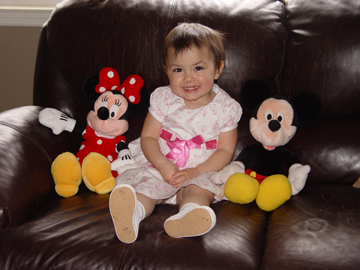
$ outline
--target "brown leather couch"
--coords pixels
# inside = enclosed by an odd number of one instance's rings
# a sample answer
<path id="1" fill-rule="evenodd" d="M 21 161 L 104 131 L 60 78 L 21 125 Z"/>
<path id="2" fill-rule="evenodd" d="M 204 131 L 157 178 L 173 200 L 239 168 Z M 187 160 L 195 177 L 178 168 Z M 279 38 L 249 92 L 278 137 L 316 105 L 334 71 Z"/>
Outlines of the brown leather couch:
<path id="1" fill-rule="evenodd" d="M 264 0 L 212 0 L 200 1 L 176 0 L 68 0 L 57 6 L 51 17 L 41 30 L 34 81 L 34 105 L 1 112 L 0 120 L 0 269 L 200 269 L 342 269 L 360 269 L 360 190 L 351 186 L 360 176 L 360 4 L 357 0 L 290 0 L 286 1 Z M 65 132 L 57 136 L 38 123 L 38 113 L 44 107 L 56 108 L 83 122 L 92 105 L 84 99 L 80 89 L 83 81 L 106 65 L 118 69 L 121 80 L 132 74 L 141 74 L 149 91 L 168 83 L 159 56 L 165 35 L 178 23 L 184 21 L 199 22 L 225 32 L 228 41 L 226 67 L 218 83 L 238 100 L 241 87 L 246 80 L 262 79 L 271 86 L 273 93 L 291 96 L 303 91 L 310 91 L 319 95 L 323 104 L 323 111 L 320 119 L 314 124 L 301 126 L 293 139 L 286 147 L 295 151 L 305 163 L 312 167 L 306 186 L 302 191 L 273 212 L 263 212 L 255 204 L 241 205 L 225 201 L 211 205 L 217 215 L 217 223 L 212 231 L 201 237 L 177 239 L 169 237 L 163 230 L 164 220 L 178 210 L 175 205 L 159 205 L 151 216 L 141 223 L 138 240 L 132 244 L 123 244 L 116 238 L 108 207 L 109 195 L 96 195 L 82 185 L 77 196 L 65 199 L 55 193 L 50 168 L 52 161 L 61 153 L 67 151 L 77 152 L 81 139 L 79 135 Z M 239 124 L 239 150 L 253 142 L 248 129 L 249 111 L 245 112 Z M 126 135 L 128 142 L 139 137 L 144 116 L 134 116 Z"/>

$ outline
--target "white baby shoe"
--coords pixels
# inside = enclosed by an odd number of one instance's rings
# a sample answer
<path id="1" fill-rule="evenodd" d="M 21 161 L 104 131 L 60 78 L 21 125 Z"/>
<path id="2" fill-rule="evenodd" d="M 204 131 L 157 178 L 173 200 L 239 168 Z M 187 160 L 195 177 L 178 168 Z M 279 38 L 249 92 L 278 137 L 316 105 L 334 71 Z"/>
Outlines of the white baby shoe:
<path id="1" fill-rule="evenodd" d="M 117 236 L 120 241 L 124 243 L 131 243 L 136 240 L 138 235 L 139 227 L 140 222 L 144 219 L 145 215 L 145 211 L 144 207 L 137 199 L 136 193 L 133 187 L 129 185 L 123 184 L 115 187 L 110 196 L 109 204 L 110 212 Z"/>
<path id="2" fill-rule="evenodd" d="M 187 203 L 180 209 L 179 213 L 170 217 L 165 221 L 164 226 L 166 233 L 174 238 L 189 237 L 199 236 L 204 234 L 208 232 L 215 226 L 216 222 L 216 216 L 214 212 L 210 207 L 206 206 L 201 206 L 195 203 Z"/>

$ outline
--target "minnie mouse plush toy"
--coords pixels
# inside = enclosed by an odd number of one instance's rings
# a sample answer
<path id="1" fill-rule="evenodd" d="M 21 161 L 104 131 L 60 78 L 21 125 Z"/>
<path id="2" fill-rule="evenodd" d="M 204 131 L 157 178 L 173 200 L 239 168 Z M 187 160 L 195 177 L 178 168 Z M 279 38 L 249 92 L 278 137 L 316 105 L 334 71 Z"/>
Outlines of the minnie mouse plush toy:
<path id="1" fill-rule="evenodd" d="M 128 121 L 132 113 L 141 114 L 147 111 L 149 104 L 149 94 L 141 77 L 137 75 L 130 75 L 121 85 L 118 73 L 114 68 L 106 67 L 100 71 L 99 75 L 94 75 L 87 79 L 83 85 L 83 93 L 88 100 L 94 103 L 94 109 L 87 114 L 87 125 L 74 120 L 60 111 L 50 108 L 46 108 L 39 113 L 39 122 L 52 129 L 53 133 L 57 135 L 65 130 L 71 132 L 81 132 L 84 139 L 76 156 L 69 152 L 61 153 L 52 164 L 51 171 L 54 179 L 56 192 L 61 196 L 66 197 L 74 196 L 77 192 L 82 179 L 89 190 L 102 194 L 110 192 L 115 185 L 115 176 L 125 170 L 138 165 L 131 159 L 130 152 L 127 148 L 123 134 L 129 129 Z M 117 159 L 116 166 L 111 166 L 111 162 Z M 111 168 L 118 172 L 111 172 Z"/>
<path id="2" fill-rule="evenodd" d="M 280 96 L 271 97 L 271 89 L 264 81 L 252 80 L 245 83 L 241 90 L 241 99 L 245 107 L 254 111 L 250 121 L 250 131 L 257 143 L 246 147 L 242 150 L 236 160 L 215 175 L 215 183 L 222 184 L 226 182 L 224 194 L 230 201 L 242 204 L 249 203 L 256 199 L 256 203 L 262 210 L 272 211 L 289 199 L 291 195 L 295 195 L 303 189 L 310 171 L 310 165 L 302 165 L 299 158 L 294 152 L 281 147 L 288 143 L 296 133 L 299 123 L 310 123 L 316 120 L 320 115 L 322 108 L 321 102 L 318 96 L 309 92 L 300 93 L 291 100 Z M 288 177 L 279 173 L 284 164 L 288 169 Z"/>

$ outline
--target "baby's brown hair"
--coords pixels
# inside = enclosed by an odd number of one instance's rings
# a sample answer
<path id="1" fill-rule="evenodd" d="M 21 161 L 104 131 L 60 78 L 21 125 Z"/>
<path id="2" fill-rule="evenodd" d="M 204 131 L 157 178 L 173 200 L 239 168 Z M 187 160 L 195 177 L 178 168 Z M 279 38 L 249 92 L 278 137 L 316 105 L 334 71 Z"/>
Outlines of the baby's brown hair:
<path id="1" fill-rule="evenodd" d="M 166 61 L 167 53 L 169 48 L 173 48 L 176 56 L 181 52 L 195 45 L 199 50 L 205 46 L 213 53 L 215 61 L 215 65 L 219 68 L 222 61 L 226 62 L 224 61 L 226 56 L 224 46 L 224 35 L 220 32 L 198 23 L 181 23 L 170 31 L 165 39 L 163 57 L 163 62 L 166 66 Z"/>

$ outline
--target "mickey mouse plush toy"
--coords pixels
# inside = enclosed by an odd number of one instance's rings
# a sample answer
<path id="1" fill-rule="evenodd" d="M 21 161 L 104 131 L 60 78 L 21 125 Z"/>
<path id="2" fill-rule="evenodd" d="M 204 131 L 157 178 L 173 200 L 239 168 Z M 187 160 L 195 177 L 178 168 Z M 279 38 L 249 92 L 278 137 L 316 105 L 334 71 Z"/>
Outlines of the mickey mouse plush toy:
<path id="1" fill-rule="evenodd" d="M 149 94 L 141 77 L 137 75 L 130 75 L 121 85 L 118 73 L 114 68 L 106 67 L 100 70 L 99 75 L 92 76 L 85 81 L 82 89 L 85 96 L 89 101 L 94 102 L 94 109 L 87 114 L 87 126 L 69 117 L 60 111 L 50 108 L 46 108 L 39 113 L 39 122 L 52 129 L 53 133 L 57 135 L 64 131 L 83 133 L 84 140 L 76 156 L 69 152 L 62 153 L 53 162 L 51 170 L 54 179 L 56 192 L 62 197 L 70 197 L 78 193 L 78 188 L 82 179 L 89 190 L 102 194 L 110 192 L 115 185 L 116 174 L 127 169 L 138 165 L 132 160 L 123 135 L 129 128 L 128 121 L 132 113 L 139 114 L 145 113 L 149 106 Z M 116 160 L 116 166 L 111 166 L 111 162 Z M 118 172 L 111 172 L 111 168 Z"/>
<path id="2" fill-rule="evenodd" d="M 249 203 L 256 199 L 256 203 L 262 210 L 271 211 L 277 208 L 294 195 L 302 190 L 306 182 L 310 169 L 310 165 L 302 165 L 297 155 L 293 152 L 282 147 L 292 139 L 296 132 L 299 123 L 310 123 L 316 120 L 320 115 L 322 107 L 319 97 L 309 92 L 300 93 L 291 100 L 278 96 L 271 97 L 271 89 L 264 81 L 252 80 L 245 83 L 241 90 L 241 98 L 243 105 L 254 112 L 250 120 L 250 131 L 257 143 L 246 147 L 242 150 L 236 160 L 215 175 L 215 181 L 219 184 L 225 183 L 225 197 L 231 201 L 242 204 Z M 288 167 L 288 178 L 280 173 L 284 164 Z"/>

